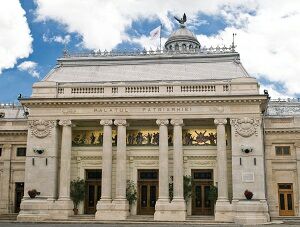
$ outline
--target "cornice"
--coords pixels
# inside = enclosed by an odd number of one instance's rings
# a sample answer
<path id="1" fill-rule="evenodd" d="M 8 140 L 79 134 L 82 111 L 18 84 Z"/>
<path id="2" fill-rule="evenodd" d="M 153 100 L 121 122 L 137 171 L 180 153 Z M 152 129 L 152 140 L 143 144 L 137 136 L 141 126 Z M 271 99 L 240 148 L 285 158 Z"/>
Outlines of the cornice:
<path id="1" fill-rule="evenodd" d="M 27 131 L 28 133 L 27 129 L 26 131 L 22 131 L 16 130 L 12 131 L 6 130 L 8 131 L 0 131 L 0 135 L 27 135 Z"/>
<path id="2" fill-rule="evenodd" d="M 85 97 L 67 98 L 33 98 L 21 99 L 20 101 L 22 105 L 34 107 L 52 106 L 73 105 L 98 105 L 115 105 L 119 106 L 126 105 L 156 104 L 168 104 L 172 105 L 185 104 L 191 105 L 202 104 L 212 104 L 231 103 L 235 104 L 248 103 L 262 104 L 266 102 L 267 98 L 262 95 L 232 95 L 228 96 L 201 96 L 203 97 L 195 96 L 187 96 L 189 97 L 176 96 L 168 97 L 170 96 L 162 97 L 148 97 L 116 98 L 112 97 L 108 98 L 95 98 L 93 97 L 89 98 Z"/>
<path id="3" fill-rule="evenodd" d="M 300 128 L 289 128 L 291 129 L 285 128 L 281 128 L 277 129 L 275 128 L 273 129 L 265 129 L 265 133 L 268 134 L 274 134 L 289 133 L 300 133 Z"/>

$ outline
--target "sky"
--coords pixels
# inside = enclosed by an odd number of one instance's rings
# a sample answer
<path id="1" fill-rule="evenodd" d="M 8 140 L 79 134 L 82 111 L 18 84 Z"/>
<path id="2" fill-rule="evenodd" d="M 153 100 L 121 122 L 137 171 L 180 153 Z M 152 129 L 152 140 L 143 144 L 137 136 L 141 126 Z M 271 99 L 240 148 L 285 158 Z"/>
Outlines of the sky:
<path id="1" fill-rule="evenodd" d="M 187 16 L 187 26 L 197 37 L 202 47 L 231 45 L 233 32 L 237 34 L 235 39 L 236 49 L 240 54 L 242 63 L 250 75 L 257 78 L 261 85 L 261 90 L 267 89 L 272 98 L 287 98 L 300 97 L 300 0 L 294 0 L 171 0 L 37 0 L 0 0 L 0 103 L 6 103 L 17 102 L 18 95 L 31 96 L 33 83 L 41 81 L 56 64 L 56 59 L 61 57 L 65 48 L 70 52 L 90 52 L 94 50 L 111 50 L 156 49 L 159 45 L 159 41 L 150 39 L 150 31 L 162 24 L 162 45 L 171 33 L 179 27 L 173 16 L 181 17 L 184 12 Z"/>

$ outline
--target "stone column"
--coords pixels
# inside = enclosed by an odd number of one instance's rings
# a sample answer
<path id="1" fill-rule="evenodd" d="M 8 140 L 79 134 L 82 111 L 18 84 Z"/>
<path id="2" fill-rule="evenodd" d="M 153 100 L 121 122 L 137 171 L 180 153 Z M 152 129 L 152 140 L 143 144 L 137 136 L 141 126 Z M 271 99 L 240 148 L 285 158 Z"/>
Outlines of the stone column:
<path id="1" fill-rule="evenodd" d="M 297 163 L 296 162 L 297 170 L 297 181 L 298 185 L 297 183 L 298 189 L 298 216 L 300 216 L 300 143 L 298 142 L 296 143 L 295 144 L 296 159 Z"/>
<path id="2" fill-rule="evenodd" d="M 103 127 L 103 141 L 102 162 L 102 181 L 101 198 L 100 202 L 108 202 L 110 203 L 112 199 L 112 191 L 111 193 L 112 185 L 112 120 L 101 120 L 100 123 Z"/>
<path id="3" fill-rule="evenodd" d="M 169 120 L 165 119 L 160 119 L 155 122 L 159 125 L 159 195 L 157 203 L 164 202 L 169 202 L 169 185 L 168 164 L 168 128 Z"/>
<path id="4" fill-rule="evenodd" d="M 227 119 L 215 119 L 214 122 L 217 126 L 217 156 L 218 176 L 218 201 L 228 201 L 228 188 L 227 171 L 228 167 L 227 166 L 227 160 L 226 143 L 225 124 L 227 123 Z"/>
<path id="5" fill-rule="evenodd" d="M 71 163 L 71 159 L 72 139 L 72 127 L 71 129 L 72 124 L 71 120 L 60 120 L 58 124 L 62 126 L 62 136 L 61 147 L 60 168 L 60 174 L 59 195 L 59 200 L 70 200 L 70 193 Z"/>
<path id="6" fill-rule="evenodd" d="M 217 126 L 217 154 L 218 186 L 218 197 L 215 208 L 215 220 L 218 221 L 231 221 L 232 219 L 232 207 L 228 199 L 228 187 L 227 172 L 228 170 L 227 161 L 226 140 L 225 127 L 227 120 L 225 119 L 215 119 L 214 122 Z"/>
<path id="7" fill-rule="evenodd" d="M 181 119 L 174 119 L 170 121 L 174 128 L 173 131 L 173 172 L 174 184 L 173 201 L 183 201 L 184 203 L 183 180 L 183 160 L 182 139 L 182 132 L 183 120 Z"/>
<path id="8" fill-rule="evenodd" d="M 185 220 L 186 216 L 186 204 L 184 199 L 183 172 L 183 159 L 182 138 L 182 132 L 183 120 L 181 119 L 174 119 L 170 121 L 173 126 L 173 177 L 174 181 L 173 194 L 173 198 L 172 203 L 173 207 L 176 211 L 176 217 L 181 220 Z"/>
<path id="9" fill-rule="evenodd" d="M 126 176 L 127 178 L 126 169 L 127 171 L 126 164 L 127 159 L 126 152 L 126 128 L 127 124 L 126 120 L 123 120 L 119 119 L 114 121 L 114 123 L 117 127 L 117 152 L 116 175 L 116 197 L 112 203 L 116 204 L 115 208 L 115 212 L 114 216 L 119 220 L 125 220 L 129 214 L 129 206 L 128 202 L 126 198 L 126 182 L 127 184 Z"/>
<path id="10" fill-rule="evenodd" d="M 0 209 L 0 213 L 2 213 L 6 214 L 11 212 L 10 207 L 10 195 L 11 175 L 11 159 L 12 147 L 10 144 L 6 144 L 1 148 L 3 149 L 2 151 L 3 169 L 1 183 L 2 183 L 1 188 L 1 192 Z"/>
<path id="11" fill-rule="evenodd" d="M 119 200 L 126 201 L 126 120 L 115 120 L 114 123 L 117 127 L 117 136 L 118 134 L 117 141 L 117 155 L 116 174 L 116 200 Z"/>

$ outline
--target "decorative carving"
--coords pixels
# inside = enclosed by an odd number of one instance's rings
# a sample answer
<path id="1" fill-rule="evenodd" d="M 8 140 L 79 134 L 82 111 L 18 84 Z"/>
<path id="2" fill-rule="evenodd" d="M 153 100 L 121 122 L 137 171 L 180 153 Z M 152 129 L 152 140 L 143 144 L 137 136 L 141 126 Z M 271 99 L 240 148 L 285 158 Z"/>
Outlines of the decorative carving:
<path id="1" fill-rule="evenodd" d="M 101 120 L 100 123 L 101 125 L 106 126 L 111 126 L 113 123 L 113 121 L 108 119 L 103 119 L 105 120 Z"/>
<path id="2" fill-rule="evenodd" d="M 126 120 L 124 119 L 116 119 L 118 120 L 114 120 L 114 125 L 119 126 L 127 126 L 128 125 Z"/>
<path id="3" fill-rule="evenodd" d="M 214 124 L 219 125 L 223 125 L 227 123 L 227 120 L 224 118 L 216 118 L 218 119 L 214 119 Z"/>
<path id="4" fill-rule="evenodd" d="M 183 120 L 181 119 L 172 119 L 170 123 L 175 126 L 183 126 L 184 124 L 183 125 Z"/>
<path id="5" fill-rule="evenodd" d="M 258 131 L 257 129 L 258 127 L 261 123 L 260 119 L 257 119 L 245 117 L 244 118 L 238 119 L 231 119 L 231 125 L 233 126 L 235 133 L 236 137 L 239 133 L 240 136 L 245 137 L 249 137 L 255 134 L 256 136 L 258 135 Z"/>
<path id="6" fill-rule="evenodd" d="M 167 126 L 169 124 L 169 120 L 167 119 L 158 119 L 157 121 L 156 119 L 156 124 L 160 126 Z"/>
<path id="7" fill-rule="evenodd" d="M 67 126 L 72 126 L 72 124 L 71 120 L 60 120 L 59 123 L 59 125 L 66 127 Z"/>
<path id="8" fill-rule="evenodd" d="M 38 138 L 44 138 L 51 134 L 51 129 L 56 126 L 56 121 L 44 120 L 33 120 L 28 122 L 30 130 L 32 135 L 36 136 Z"/>

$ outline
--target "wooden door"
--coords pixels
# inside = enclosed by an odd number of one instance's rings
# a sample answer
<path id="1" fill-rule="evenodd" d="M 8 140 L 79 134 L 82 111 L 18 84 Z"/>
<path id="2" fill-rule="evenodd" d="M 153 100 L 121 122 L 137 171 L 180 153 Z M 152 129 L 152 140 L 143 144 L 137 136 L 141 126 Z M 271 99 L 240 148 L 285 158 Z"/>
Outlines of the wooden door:
<path id="1" fill-rule="evenodd" d="M 279 204 L 279 215 L 282 216 L 294 216 L 294 204 L 293 193 L 293 189 L 292 184 L 278 184 L 278 188 Z"/>
<path id="2" fill-rule="evenodd" d="M 101 170 L 86 170 L 86 174 L 85 191 L 85 210 L 84 208 L 85 214 L 95 214 L 96 212 L 96 208 L 97 204 L 101 197 L 101 184 L 102 174 Z"/>
<path id="3" fill-rule="evenodd" d="M 19 213 L 20 211 L 20 207 L 21 201 L 24 195 L 24 182 L 17 182 L 19 183 L 15 183 L 15 213 Z"/>
<path id="4" fill-rule="evenodd" d="M 214 204 L 209 200 L 209 196 L 210 186 L 213 185 L 213 175 L 212 170 L 192 170 L 193 183 L 192 184 L 192 215 L 213 215 L 214 211 L 213 213 Z"/>
<path id="5" fill-rule="evenodd" d="M 156 170 L 139 170 L 138 189 L 138 199 L 137 203 L 138 207 L 138 212 L 136 212 L 140 215 L 153 215 L 155 211 L 155 205 L 158 198 L 158 171 Z"/>

